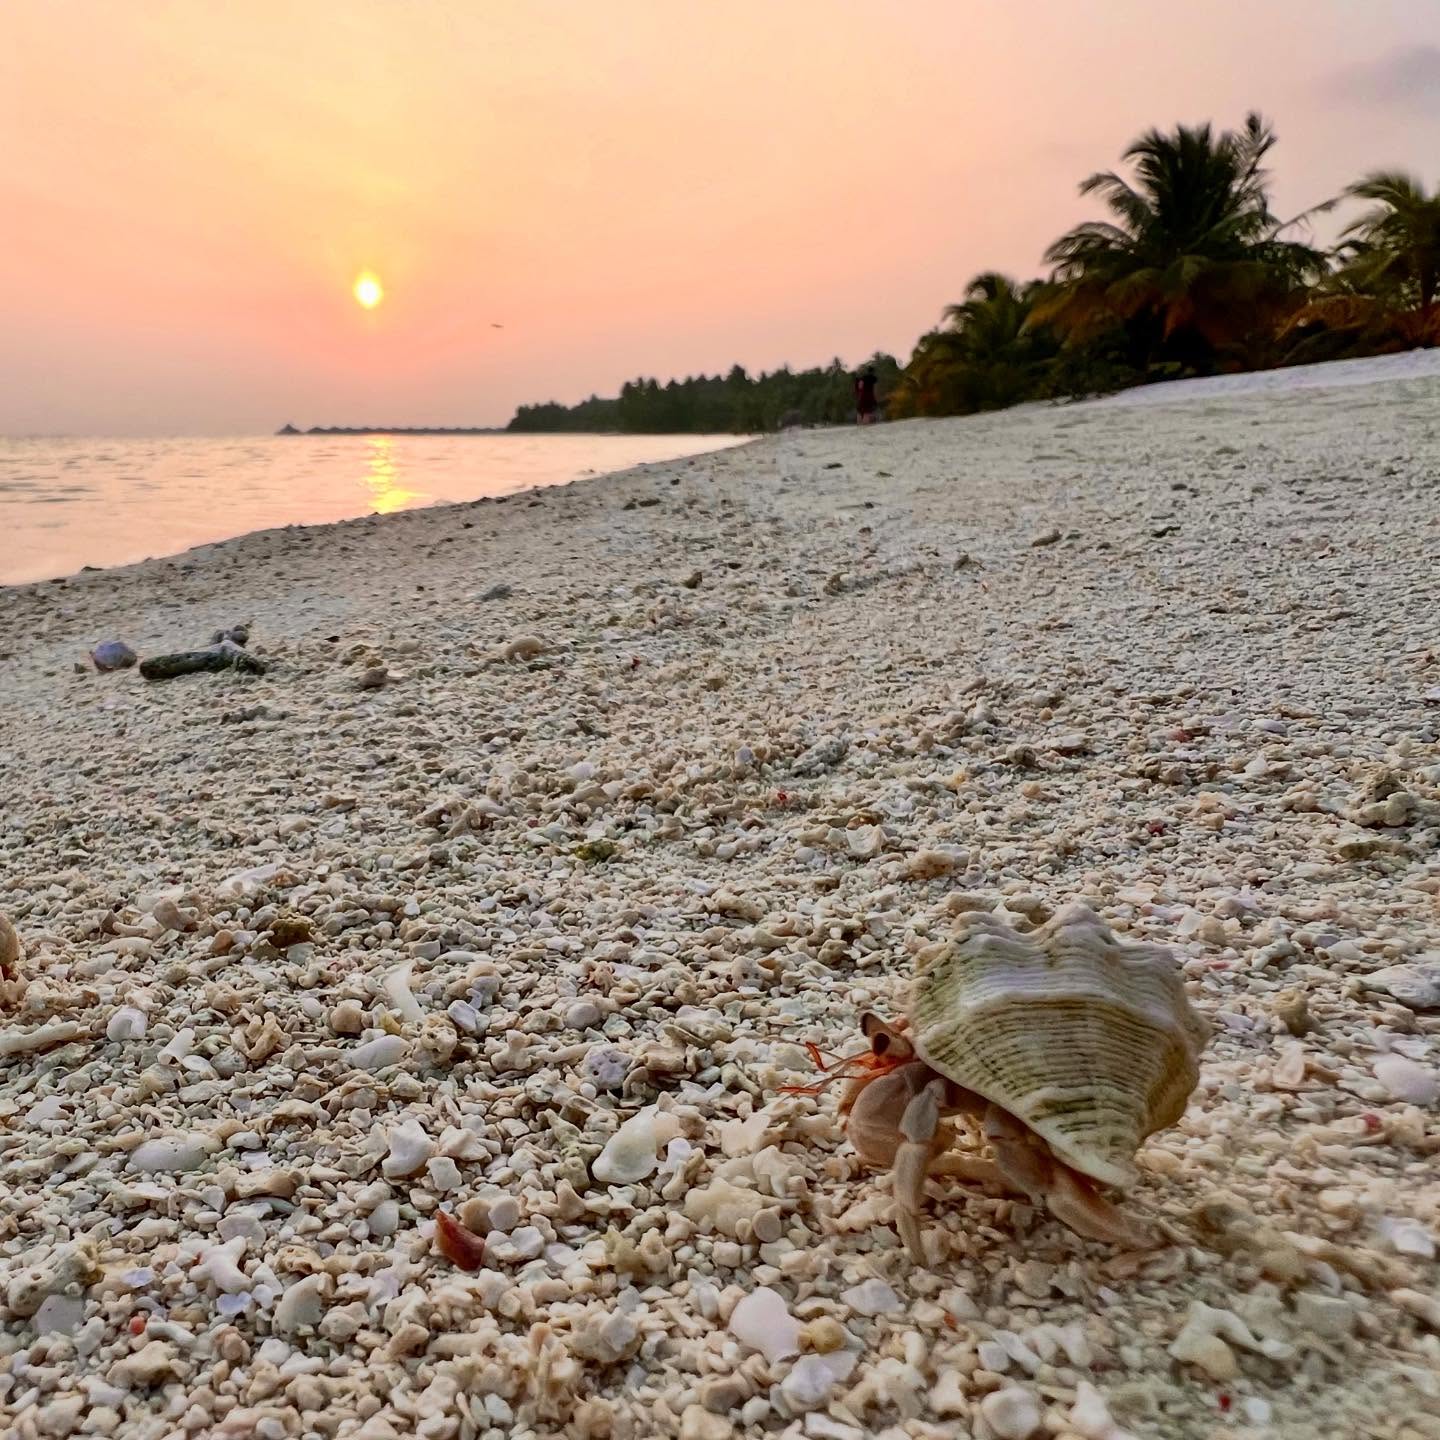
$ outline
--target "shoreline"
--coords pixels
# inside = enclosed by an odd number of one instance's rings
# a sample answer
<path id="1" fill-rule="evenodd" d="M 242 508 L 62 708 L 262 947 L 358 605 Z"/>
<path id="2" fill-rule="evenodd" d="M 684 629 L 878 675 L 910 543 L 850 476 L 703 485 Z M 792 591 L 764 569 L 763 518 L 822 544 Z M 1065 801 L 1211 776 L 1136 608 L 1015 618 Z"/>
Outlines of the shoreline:
<path id="1" fill-rule="evenodd" d="M 1420 1423 L 1433 1412 L 1440 1028 L 1412 984 L 1440 950 L 1440 656 L 1435 647 L 1439 380 L 1123 407 L 1100 402 L 779 436 L 495 500 L 246 535 L 167 558 L 2 592 L 0 906 L 23 950 L 6 990 L 17 1051 L 0 1071 L 9 1231 L 0 1245 L 0 1296 L 23 1268 L 83 1277 L 51 1307 L 89 1349 L 20 1378 L 55 1406 L 74 1372 L 114 1386 L 119 1429 L 172 1426 L 167 1386 L 209 1396 L 203 1434 L 328 1431 L 349 1440 L 408 1433 L 437 1404 L 470 1440 L 510 1427 L 719 1440 L 797 1433 L 947 1433 L 1011 1406 L 1102 1409 L 1137 1440 L 1207 1440 L 1230 1412 L 1277 1440 Z M 924 1268 L 899 1247 L 887 1177 L 862 1168 L 836 1124 L 834 1099 L 781 1093 L 817 1078 L 804 1044 L 851 1054 L 861 1010 L 902 1014 L 915 955 L 978 907 L 1023 930 L 1081 897 L 1124 939 L 1168 946 L 1214 1032 L 1186 1115 L 1145 1144 L 1125 1213 L 1161 1232 L 1150 1252 L 1087 1243 L 1039 1208 L 943 1177 L 927 1189 Z M 154 681 L 84 669 L 90 645 L 121 638 L 143 654 L 191 647 L 243 620 L 270 673 Z M 460 1271 L 437 1246 L 438 1209 L 483 1232 L 481 1270 Z M 763 1289 L 768 1359 L 738 1304 Z M 14 1316 L 20 1346 L 64 1345 Z"/>
<path id="2" fill-rule="evenodd" d="M 1280 399 L 1316 391 L 1342 391 L 1361 386 L 1440 382 L 1440 349 L 1417 349 L 1393 354 L 1147 384 L 1092 398 L 1024 402 L 1003 410 L 951 417 L 925 417 L 889 423 L 904 425 L 961 425 L 984 422 L 1008 415 L 1023 416 L 1096 407 L 1119 409 L 1154 406 L 1169 407 L 1268 395 Z M 0 584 L 0 600 L 8 593 L 75 582 L 85 575 L 126 571 L 148 564 L 168 564 L 252 536 L 299 532 L 322 532 L 330 527 L 387 517 L 377 512 L 328 521 L 262 528 L 117 565 L 89 566 L 58 576 Z M 438 501 L 399 514 L 460 509 L 488 500 L 512 499 L 541 491 L 604 479 L 678 462 L 659 460 L 509 492 L 506 496 L 460 501 Z M 342 439 L 394 433 L 444 439 L 465 433 L 440 431 L 385 432 L 300 430 L 289 436 L 283 432 L 257 437 L 195 437 L 235 439 Z M 753 436 L 715 451 L 696 451 L 693 459 L 795 436 L 848 433 L 852 426 L 801 426 L 791 430 Z M 468 431 L 475 436 L 513 435 L 518 440 L 592 435 L 601 438 L 626 438 L 624 432 L 520 432 Z M 64 439 L 100 442 L 119 437 L 9 437 L 17 439 Z"/>
<path id="3" fill-rule="evenodd" d="M 545 496 L 574 488 L 645 481 L 653 470 L 669 473 L 690 463 L 748 449 L 773 437 L 758 437 L 752 441 L 671 461 L 657 461 L 469 501 L 443 502 L 385 514 L 377 513 L 311 525 L 291 525 L 251 531 L 176 552 L 115 566 L 91 567 L 68 575 L 0 587 L 0 601 L 15 600 L 15 617 L 21 608 L 44 611 L 51 596 L 95 600 L 105 591 L 124 598 L 128 590 L 164 589 L 169 583 L 216 577 L 218 571 L 235 572 L 257 584 L 248 602 L 252 611 L 267 613 L 263 598 L 274 583 L 283 581 L 285 561 L 306 554 L 305 548 L 331 540 L 336 547 L 358 544 L 379 548 L 375 542 L 399 537 L 408 529 L 420 532 L 406 537 L 411 545 L 447 544 L 456 521 L 463 532 L 477 523 L 459 518 L 467 512 L 515 505 L 517 512 L 543 505 Z M 163 596 L 145 600 L 143 612 L 151 619 L 149 635 L 160 651 L 194 648 L 204 637 L 166 643 L 155 623 L 157 605 L 163 609 Z M 0 615 L 0 668 L 19 653 L 5 642 L 4 615 Z M 244 588 L 236 587 L 234 604 L 245 609 Z M 177 598 L 179 604 L 201 603 L 188 594 Z M 271 576 L 259 577 L 265 567 L 274 567 Z M 108 632 L 92 643 L 114 638 Z"/>
<path id="4" fill-rule="evenodd" d="M 265 536 L 293 531 L 323 531 L 330 527 L 389 517 L 393 514 L 413 514 L 467 507 L 487 501 L 498 503 L 549 490 L 556 490 L 585 481 L 599 480 L 655 465 L 678 464 L 674 461 L 642 461 L 637 465 L 631 465 L 610 471 L 599 471 L 594 474 L 580 474 L 567 480 L 546 482 L 506 492 L 502 495 L 482 495 L 474 500 L 437 500 L 427 505 L 416 505 L 401 511 L 381 511 L 329 520 L 261 527 L 213 540 L 204 540 L 183 549 L 120 563 L 85 566 L 62 575 L 46 576 L 41 579 L 0 582 L 0 600 L 7 592 L 42 588 L 76 581 L 87 575 L 108 575 L 119 570 L 131 570 L 146 564 L 177 563 L 185 557 L 254 536 Z M 717 454 L 726 449 L 741 449 L 769 436 L 755 436 L 736 445 L 722 445 L 715 451 L 697 451 L 680 459 Z M 261 436 L 265 439 L 276 439 L 280 436 Z M 338 436 L 317 436 L 319 440 Z M 535 436 L 523 436 L 525 440 Z"/>

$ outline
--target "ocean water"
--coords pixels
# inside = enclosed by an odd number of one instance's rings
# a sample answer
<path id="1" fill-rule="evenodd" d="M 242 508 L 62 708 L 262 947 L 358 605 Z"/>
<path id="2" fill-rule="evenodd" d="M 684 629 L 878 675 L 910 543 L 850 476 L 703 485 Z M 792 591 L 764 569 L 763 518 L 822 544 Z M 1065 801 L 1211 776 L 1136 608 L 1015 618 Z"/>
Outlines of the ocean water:
<path id="1" fill-rule="evenodd" d="M 325 523 L 366 515 L 505 494 L 726 447 L 745 438 L 726 435 L 626 436 L 582 435 L 378 436 L 357 437 L 269 437 L 218 439 L 0 439 L 0 585 L 22 583 L 162 556 L 260 529 Z"/>

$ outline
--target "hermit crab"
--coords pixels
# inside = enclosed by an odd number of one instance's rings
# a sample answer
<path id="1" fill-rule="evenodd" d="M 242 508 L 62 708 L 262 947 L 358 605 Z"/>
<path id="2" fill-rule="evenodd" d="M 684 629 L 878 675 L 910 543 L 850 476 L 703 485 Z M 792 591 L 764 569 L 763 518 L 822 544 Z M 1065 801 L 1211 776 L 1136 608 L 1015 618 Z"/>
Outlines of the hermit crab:
<path id="1" fill-rule="evenodd" d="M 1133 1158 L 1143 1138 L 1178 1121 L 1198 1080 L 1198 1059 L 1210 1030 L 1185 997 L 1178 966 L 1162 946 L 1122 943 L 1088 906 L 1072 903 L 1033 933 L 1023 934 L 986 912 L 963 915 L 957 937 L 919 952 L 907 1018 L 889 1025 L 871 1012 L 861 1018 L 870 1050 L 833 1066 L 822 1085 L 842 1076 L 850 1081 L 840 1103 L 848 1138 L 866 1165 L 892 1169 L 898 1229 L 913 1259 L 925 1263 L 920 1220 L 927 1176 L 947 1174 L 1021 1193 L 1084 1237 L 1136 1247 L 1150 1242 L 1144 1228 L 1121 1212 L 1099 1187 L 1126 1187 L 1134 1178 Z M 976 1122 L 994 1157 L 949 1153 L 958 1116 Z"/>

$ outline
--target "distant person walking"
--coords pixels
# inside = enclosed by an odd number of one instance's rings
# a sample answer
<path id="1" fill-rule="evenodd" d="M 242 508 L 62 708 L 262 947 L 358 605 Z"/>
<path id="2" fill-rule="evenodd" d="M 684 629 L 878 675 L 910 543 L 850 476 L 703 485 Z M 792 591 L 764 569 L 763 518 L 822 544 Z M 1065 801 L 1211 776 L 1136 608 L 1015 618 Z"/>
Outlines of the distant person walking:
<path id="1" fill-rule="evenodd" d="M 857 375 L 854 386 L 856 409 L 856 423 L 862 425 L 873 424 L 877 417 L 877 399 L 876 395 L 877 377 L 873 367 L 867 366 Z"/>

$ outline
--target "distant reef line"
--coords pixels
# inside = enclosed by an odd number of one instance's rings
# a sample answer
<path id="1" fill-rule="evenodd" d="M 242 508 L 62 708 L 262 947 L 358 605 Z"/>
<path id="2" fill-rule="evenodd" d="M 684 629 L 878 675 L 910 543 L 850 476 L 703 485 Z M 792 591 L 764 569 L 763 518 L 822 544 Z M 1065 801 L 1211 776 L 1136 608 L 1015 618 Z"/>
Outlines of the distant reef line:
<path id="1" fill-rule="evenodd" d="M 395 435 L 418 436 L 489 435 L 505 433 L 505 427 L 428 427 L 406 426 L 318 426 L 302 429 L 287 423 L 274 433 L 283 436 L 335 436 L 340 435 L 363 436 Z"/>

